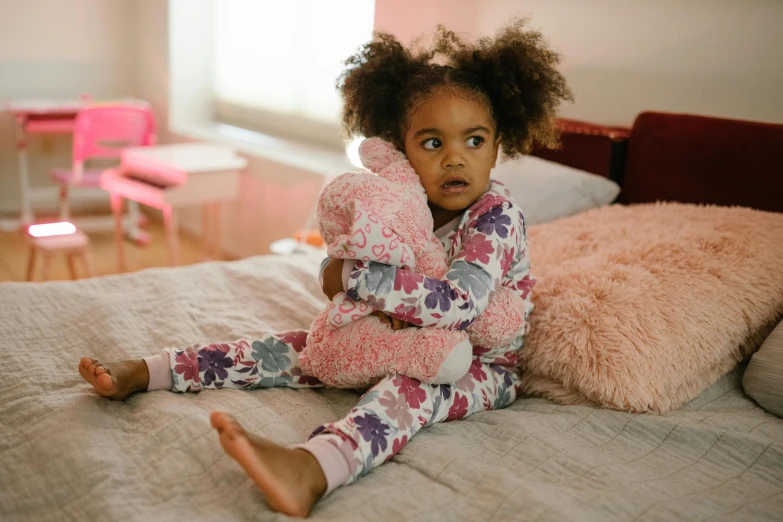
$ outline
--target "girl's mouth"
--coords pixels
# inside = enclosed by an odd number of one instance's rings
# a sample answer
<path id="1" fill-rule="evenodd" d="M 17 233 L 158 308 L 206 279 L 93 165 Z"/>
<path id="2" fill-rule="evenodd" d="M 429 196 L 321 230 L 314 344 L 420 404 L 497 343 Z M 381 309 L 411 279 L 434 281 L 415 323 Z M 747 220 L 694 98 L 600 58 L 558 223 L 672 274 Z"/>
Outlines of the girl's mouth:
<path id="1" fill-rule="evenodd" d="M 467 181 L 460 177 L 455 176 L 447 179 L 440 187 L 442 192 L 448 194 L 457 194 L 463 192 L 468 189 L 469 185 Z"/>

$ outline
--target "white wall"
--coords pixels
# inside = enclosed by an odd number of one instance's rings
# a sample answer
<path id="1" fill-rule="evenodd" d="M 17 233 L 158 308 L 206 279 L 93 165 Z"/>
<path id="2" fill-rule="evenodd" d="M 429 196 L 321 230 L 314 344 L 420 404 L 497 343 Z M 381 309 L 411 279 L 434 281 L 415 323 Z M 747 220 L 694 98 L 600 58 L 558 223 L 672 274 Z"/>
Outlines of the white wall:
<path id="1" fill-rule="evenodd" d="M 137 93 L 135 5 L 133 0 L 0 0 L 0 106 L 4 99 L 39 97 L 48 98 L 76 98 L 82 93 L 91 93 L 98 99 L 133 96 Z M 7 113 L 0 112 L 0 212 L 10 212 L 19 207 L 16 157 L 11 119 Z M 54 166 L 69 166 L 71 141 L 66 135 L 31 139 L 29 154 L 32 185 L 48 184 L 48 171 Z"/>
<path id="2" fill-rule="evenodd" d="M 563 71 L 575 93 L 576 103 L 563 107 L 562 116 L 607 124 L 631 125 L 635 116 L 644 109 L 680 112 L 783 123 L 783 97 L 779 94 L 783 79 L 783 29 L 783 2 L 776 0 L 491 0 L 480 2 L 472 0 L 376 0 L 376 28 L 391 32 L 407 43 L 422 32 L 429 32 L 438 22 L 469 37 L 491 35 L 513 16 L 530 16 L 532 27 L 540 30 L 563 57 Z"/>

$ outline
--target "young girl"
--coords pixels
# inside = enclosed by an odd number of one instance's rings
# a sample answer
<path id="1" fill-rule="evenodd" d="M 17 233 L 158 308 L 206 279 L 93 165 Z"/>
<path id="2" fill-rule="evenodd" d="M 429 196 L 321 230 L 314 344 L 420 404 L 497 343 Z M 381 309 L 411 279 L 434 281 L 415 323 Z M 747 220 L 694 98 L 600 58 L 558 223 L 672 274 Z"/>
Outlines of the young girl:
<path id="1" fill-rule="evenodd" d="M 503 30 L 493 42 L 486 38 L 471 46 L 440 27 L 433 50 L 412 54 L 390 35 L 380 34 L 349 59 L 338 85 L 345 99 L 344 125 L 348 133 L 382 137 L 404 151 L 421 179 L 435 223 L 435 230 L 448 254 L 451 268 L 443 280 L 432 279 L 410 271 L 372 262 L 345 266 L 342 261 L 330 260 L 322 268 L 323 289 L 329 300 L 340 291 L 371 303 L 392 329 L 410 326 L 465 328 L 483 311 L 500 285 L 519 291 L 526 303 L 526 315 L 532 310 L 528 252 L 523 215 L 503 186 L 489 179 L 501 145 L 506 156 L 518 156 L 535 140 L 547 144 L 555 143 L 554 114 L 559 103 L 571 95 L 556 68 L 558 57 L 546 47 L 540 33 L 525 31 L 520 21 Z M 514 366 L 524 338 L 520 335 L 510 345 L 491 351 L 475 346 L 473 363 L 468 373 L 453 385 L 428 385 L 399 374 L 387 377 L 370 389 L 344 419 L 316 428 L 308 442 L 290 450 L 245 432 L 229 414 L 213 412 L 210 419 L 226 452 L 238 462 L 261 489 L 272 509 L 305 517 L 319 498 L 340 486 L 350 483 L 395 455 L 422 428 L 437 422 L 460 419 L 479 411 L 505 407 L 515 400 L 520 380 Z M 250 341 L 167 349 L 149 358 L 104 364 L 86 357 L 81 360 L 78 372 L 103 396 L 122 401 L 134 392 L 164 389 L 181 392 L 210 388 L 319 387 L 319 380 L 301 373 L 296 359 L 306 343 L 307 331 L 294 331 Z"/>

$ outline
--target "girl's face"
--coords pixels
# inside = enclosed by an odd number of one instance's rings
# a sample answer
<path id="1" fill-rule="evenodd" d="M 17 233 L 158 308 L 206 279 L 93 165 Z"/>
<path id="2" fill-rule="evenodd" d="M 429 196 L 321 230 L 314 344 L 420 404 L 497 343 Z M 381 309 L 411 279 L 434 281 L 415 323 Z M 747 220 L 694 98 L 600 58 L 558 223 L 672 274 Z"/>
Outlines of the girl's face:
<path id="1" fill-rule="evenodd" d="M 454 219 L 483 195 L 488 187 L 490 172 L 496 163 L 500 140 L 496 133 L 494 121 L 485 105 L 448 89 L 441 89 L 429 97 L 409 116 L 404 138 L 404 151 L 420 178 L 426 192 L 435 223 L 436 229 Z"/>

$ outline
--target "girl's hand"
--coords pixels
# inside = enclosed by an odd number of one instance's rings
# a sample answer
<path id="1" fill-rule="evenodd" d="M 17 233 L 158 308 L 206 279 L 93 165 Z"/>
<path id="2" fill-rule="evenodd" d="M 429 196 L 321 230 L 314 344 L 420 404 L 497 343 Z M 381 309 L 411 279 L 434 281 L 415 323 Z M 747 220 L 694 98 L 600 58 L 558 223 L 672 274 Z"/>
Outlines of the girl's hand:
<path id="1" fill-rule="evenodd" d="M 337 293 L 344 292 L 342 278 L 342 274 L 344 261 L 340 259 L 332 259 L 323 270 L 323 282 L 322 289 L 327 298 L 331 301 Z"/>
<path id="2" fill-rule="evenodd" d="M 376 310 L 374 313 L 380 320 L 394 331 L 395 331 L 413 326 L 412 324 L 392 317 L 388 315 L 381 311 Z"/>

